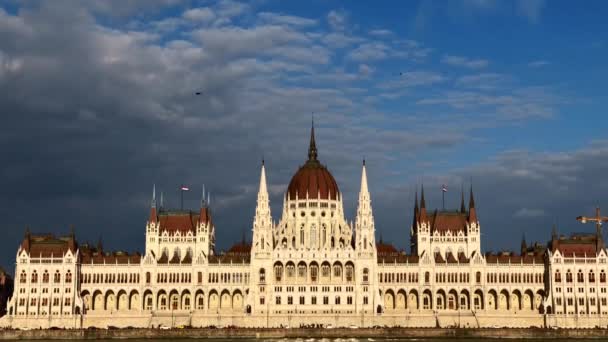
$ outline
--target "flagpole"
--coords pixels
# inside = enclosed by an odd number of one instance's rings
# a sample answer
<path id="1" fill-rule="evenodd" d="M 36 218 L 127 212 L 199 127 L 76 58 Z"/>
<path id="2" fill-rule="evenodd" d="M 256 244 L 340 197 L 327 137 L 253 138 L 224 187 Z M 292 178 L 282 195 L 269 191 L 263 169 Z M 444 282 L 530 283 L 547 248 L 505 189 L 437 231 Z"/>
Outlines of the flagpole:
<path id="1" fill-rule="evenodd" d="M 180 187 L 181 203 L 180 201 L 181 205 L 181 209 L 179 209 L 183 211 L 183 191 L 184 193 L 183 187 L 183 183 Z"/>
<path id="2" fill-rule="evenodd" d="M 442 207 L 444 212 L 445 210 L 445 203 L 444 199 L 445 195 L 445 190 L 444 192 L 442 188 Z"/>

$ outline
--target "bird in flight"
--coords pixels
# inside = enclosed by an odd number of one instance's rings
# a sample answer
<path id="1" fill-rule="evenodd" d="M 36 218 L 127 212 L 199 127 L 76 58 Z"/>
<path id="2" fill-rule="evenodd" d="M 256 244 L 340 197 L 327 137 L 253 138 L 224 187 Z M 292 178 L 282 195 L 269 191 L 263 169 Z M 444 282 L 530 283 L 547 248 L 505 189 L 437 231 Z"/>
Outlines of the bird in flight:
<path id="1" fill-rule="evenodd" d="M 200 92 L 195 92 L 195 95 L 200 95 L 203 93 L 199 91 Z"/>

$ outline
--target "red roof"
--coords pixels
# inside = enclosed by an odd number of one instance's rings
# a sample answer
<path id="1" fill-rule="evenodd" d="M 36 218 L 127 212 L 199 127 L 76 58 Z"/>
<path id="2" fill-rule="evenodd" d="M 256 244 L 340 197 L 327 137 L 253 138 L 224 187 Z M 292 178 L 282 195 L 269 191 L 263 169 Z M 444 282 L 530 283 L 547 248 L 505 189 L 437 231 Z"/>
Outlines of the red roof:
<path id="1" fill-rule="evenodd" d="M 319 161 L 313 160 L 315 161 L 309 161 L 301 167 L 292 178 L 289 184 L 287 192 L 290 199 L 295 199 L 296 195 L 300 199 L 304 199 L 307 197 L 313 199 L 321 199 L 325 200 L 330 199 L 337 199 L 339 192 L 338 186 L 334 178 L 325 166 L 321 165 Z"/>
<path id="2" fill-rule="evenodd" d="M 199 215 L 191 211 L 180 211 L 176 212 L 161 212 L 158 217 L 161 232 L 165 231 L 174 232 L 181 231 L 179 232 L 185 233 L 189 231 L 195 233 L 195 229 L 197 224 L 199 220 Z"/>
<path id="3" fill-rule="evenodd" d="M 443 232 L 452 231 L 452 234 L 462 230 L 466 231 L 467 222 L 467 218 L 466 214 L 458 212 L 443 212 L 435 211 L 434 215 L 431 216 L 430 220 L 431 233 L 435 231 Z"/>
<path id="4" fill-rule="evenodd" d="M 63 257 L 68 250 L 72 251 L 73 253 L 77 250 L 76 242 L 73 236 L 56 238 L 54 235 L 42 235 L 34 236 L 29 234 L 29 231 L 21 244 L 21 248 L 25 250 L 32 257 Z"/>
<path id="5" fill-rule="evenodd" d="M 595 257 L 597 254 L 598 240 L 595 234 L 575 234 L 569 237 L 554 238 L 551 242 L 551 250 L 554 251 L 559 250 L 562 255 L 566 257 Z"/>

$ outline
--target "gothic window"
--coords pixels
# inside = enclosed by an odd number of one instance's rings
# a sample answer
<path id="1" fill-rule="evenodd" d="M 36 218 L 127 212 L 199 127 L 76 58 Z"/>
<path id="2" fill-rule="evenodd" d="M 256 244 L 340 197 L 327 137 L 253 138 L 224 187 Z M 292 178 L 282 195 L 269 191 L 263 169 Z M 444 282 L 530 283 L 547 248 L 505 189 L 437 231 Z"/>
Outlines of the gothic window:
<path id="1" fill-rule="evenodd" d="M 279 264 L 277 266 L 276 264 L 274 268 L 275 276 L 276 281 L 280 282 L 282 280 L 283 270 L 283 266 Z"/>
<path id="2" fill-rule="evenodd" d="M 342 267 L 339 265 L 334 265 L 334 277 L 339 278 L 341 278 L 342 274 Z"/>
<path id="3" fill-rule="evenodd" d="M 298 267 L 298 277 L 301 278 L 305 278 L 306 276 L 306 265 L 304 264 L 299 264 Z"/>
<path id="4" fill-rule="evenodd" d="M 429 272 L 425 272 L 425 283 L 429 283 L 430 281 L 430 274 Z"/>
<path id="5" fill-rule="evenodd" d="M 605 283 L 606 281 L 606 275 L 604 270 L 601 270 L 600 277 L 600 281 L 601 283 Z"/>
<path id="6" fill-rule="evenodd" d="M 303 246 L 304 246 L 304 225 L 302 224 L 300 228 L 300 245 Z"/>
<path id="7" fill-rule="evenodd" d="M 38 275 L 36 271 L 33 271 L 31 278 L 31 283 L 37 283 L 38 279 Z"/>
<path id="8" fill-rule="evenodd" d="M 353 266 L 351 265 L 347 265 L 345 269 L 345 274 L 347 283 L 348 282 L 352 282 L 353 280 Z"/>
<path id="9" fill-rule="evenodd" d="M 72 276 L 71 271 L 68 270 L 67 274 L 66 272 L 65 281 L 67 283 L 71 283 L 72 281 Z"/>
<path id="10" fill-rule="evenodd" d="M 476 281 L 477 283 L 481 283 L 481 272 L 476 272 Z"/>
<path id="11" fill-rule="evenodd" d="M 573 280 L 572 274 L 570 270 L 567 270 L 566 277 L 566 282 L 571 283 Z"/>
<path id="12" fill-rule="evenodd" d="M 589 282 L 595 282 L 595 276 L 593 270 L 591 270 L 589 274 Z"/>
<path id="13" fill-rule="evenodd" d="M 318 277 L 318 266 L 314 265 L 312 265 L 311 267 L 310 265 L 310 270 L 311 280 L 312 282 L 316 282 Z"/>
<path id="14" fill-rule="evenodd" d="M 317 237 L 316 234 L 316 227 L 314 224 L 311 226 L 310 237 L 310 244 L 311 248 L 316 248 Z"/>
<path id="15" fill-rule="evenodd" d="M 262 283 L 266 282 L 265 281 L 265 269 L 263 268 L 262 267 L 259 271 L 259 281 Z"/>
<path id="16" fill-rule="evenodd" d="M 366 238 L 365 236 L 363 245 L 364 249 L 367 249 L 367 236 Z"/>
<path id="17" fill-rule="evenodd" d="M 330 275 L 330 266 L 328 265 L 322 265 L 322 277 L 329 277 Z"/>
<path id="18" fill-rule="evenodd" d="M 27 276 L 25 271 L 22 271 L 20 275 L 20 283 L 26 283 Z"/>
<path id="19" fill-rule="evenodd" d="M 262 237 L 261 240 L 261 249 L 264 249 L 264 243 L 265 245 L 264 237 Z"/>
<path id="20" fill-rule="evenodd" d="M 43 275 L 42 279 L 43 283 L 49 283 L 49 280 L 50 276 L 47 270 L 45 270 L 43 274 Z"/>
<path id="21" fill-rule="evenodd" d="M 557 270 L 555 274 L 555 282 L 561 282 L 561 274 L 559 270 Z"/>
<path id="22" fill-rule="evenodd" d="M 146 282 L 148 285 L 151 281 L 151 274 L 150 272 L 146 272 Z M 200 272 L 199 273 L 200 275 Z"/>
<path id="23" fill-rule="evenodd" d="M 579 270 L 577 274 L 577 282 L 582 283 L 584 282 L 584 276 L 582 270 Z"/>
<path id="24" fill-rule="evenodd" d="M 326 226 L 324 223 L 322 226 L 322 245 L 324 248 L 326 244 L 327 230 Z M 324 216 L 324 211 L 323 214 L 322 216 Z"/>
<path id="25" fill-rule="evenodd" d="M 369 280 L 369 270 L 368 268 L 364 268 L 363 271 L 363 282 L 368 282 Z"/>

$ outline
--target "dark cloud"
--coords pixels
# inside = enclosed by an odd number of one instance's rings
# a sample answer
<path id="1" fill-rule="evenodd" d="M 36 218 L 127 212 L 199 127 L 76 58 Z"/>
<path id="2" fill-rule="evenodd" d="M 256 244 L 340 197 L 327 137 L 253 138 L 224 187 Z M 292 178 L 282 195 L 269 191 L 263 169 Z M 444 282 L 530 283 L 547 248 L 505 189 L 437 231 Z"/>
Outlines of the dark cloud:
<path id="1" fill-rule="evenodd" d="M 337 39 L 334 32 L 325 32 L 315 26 L 322 21 L 268 13 L 255 26 L 238 25 L 236 19 L 251 10 L 249 5 L 225 0 L 205 10 L 207 30 L 190 24 L 173 1 L 130 1 L 104 2 L 28 2 L 14 14 L 0 9 L 0 105 L 3 115 L 0 136 L 2 153 L 0 213 L 4 235 L 0 242 L 0 265 L 10 266 L 26 225 L 36 232 L 67 233 L 73 223 L 80 241 L 96 241 L 101 235 L 109 248 L 141 250 L 152 185 L 163 191 L 168 206 L 179 206 L 177 187 L 184 182 L 194 189 L 184 197 L 186 206 L 196 209 L 203 182 L 211 192 L 219 245 L 222 249 L 250 231 L 262 155 L 266 159 L 275 219 L 279 220 L 283 189 L 306 155 L 310 113 L 315 111 L 320 157 L 331 168 L 343 192 L 348 219 L 354 219 L 362 157 L 367 157 L 377 228 L 399 246 L 407 245 L 414 184 L 425 171 L 417 162 L 418 157 L 444 152 L 469 141 L 478 127 L 464 125 L 466 118 L 455 117 L 438 132 L 433 118 L 419 114 L 416 108 L 400 109 L 398 113 L 385 112 L 369 104 L 383 97 L 372 91 L 387 79 L 354 78 L 350 87 L 344 85 L 345 75 L 356 74 L 360 64 L 342 60 L 327 42 Z M 530 232 L 531 237 L 543 238 L 553 212 L 564 214 L 590 208 L 591 202 L 583 201 L 602 165 L 596 160 L 608 152 L 601 145 L 563 155 L 545 156 L 511 153 L 476 167 L 437 174 L 457 182 L 474 175 L 486 245 L 497 247 L 514 245 L 512 233 Z M 376 41 L 344 31 L 340 48 L 382 45 L 390 57 L 419 60 L 429 52 L 412 43 Z M 444 80 L 435 72 L 414 71 L 402 83 L 396 82 L 391 90 L 402 91 Z M 177 13 L 172 24 L 154 28 L 145 16 L 159 13 L 161 6 L 170 6 Z M 332 12 L 327 18 L 336 31 L 349 24 L 344 12 Z M 515 219 L 516 213 L 521 210 L 544 210 L 547 215 Z M 578 186 L 556 197 L 556 188 L 573 182 Z M 438 203 L 436 194 L 429 190 L 430 203 Z M 552 103 L 535 101 L 544 110 Z M 330 75 L 321 81 L 312 75 Z M 120 16 L 120 24 L 115 24 L 113 16 Z M 555 189 L 546 183 L 553 178 Z"/>

